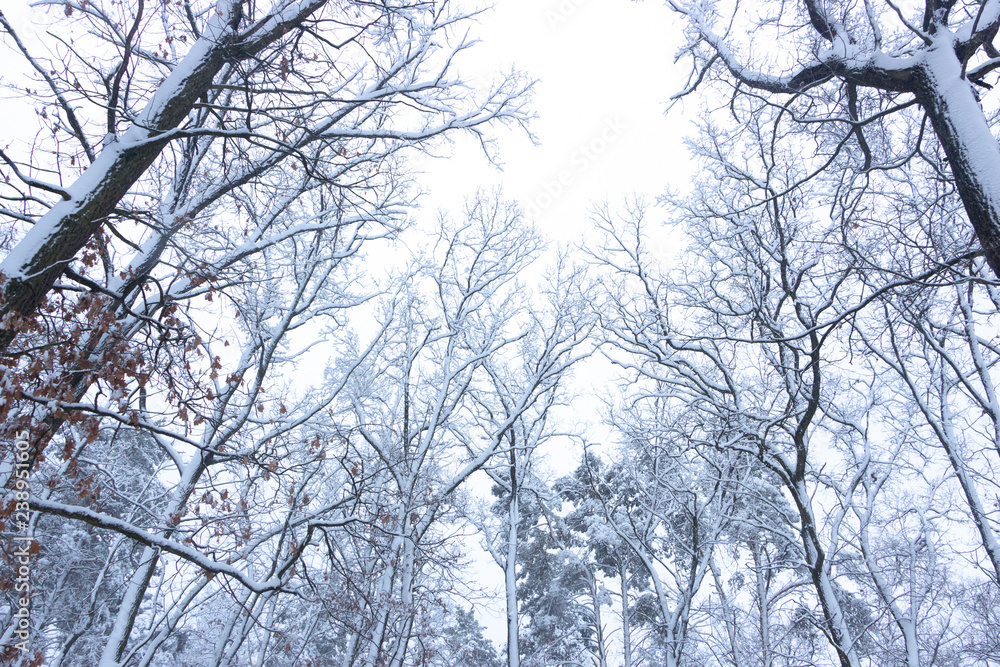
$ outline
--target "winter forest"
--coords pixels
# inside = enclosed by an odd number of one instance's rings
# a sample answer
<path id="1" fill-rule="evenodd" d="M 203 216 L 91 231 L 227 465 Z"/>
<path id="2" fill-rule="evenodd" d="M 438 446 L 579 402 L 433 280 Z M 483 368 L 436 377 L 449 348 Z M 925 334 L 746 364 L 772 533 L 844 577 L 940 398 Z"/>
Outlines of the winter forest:
<path id="1" fill-rule="evenodd" d="M 686 147 L 647 160 L 688 164 L 685 176 L 649 183 L 642 161 L 620 173 L 637 187 L 617 198 L 588 197 L 570 184 L 602 151 L 560 157 L 581 170 L 557 172 L 526 200 L 499 186 L 428 177 L 470 170 L 467 153 L 501 175 L 510 142 L 543 146 L 537 128 L 553 120 L 530 62 L 473 68 L 492 9 L 467 0 L 7 0 L 0 3 L 0 177 L 0 664 L 75 667 L 861 667 L 1000 666 L 1000 94 L 1000 0 L 644 0 L 641 8 L 677 31 L 667 58 L 630 66 L 646 82 L 676 81 L 648 110 L 658 121 L 628 131 Z M 555 24 L 634 7 L 623 0 L 539 0 L 533 20 Z M 592 88 L 574 94 L 581 114 L 615 84 L 595 71 Z M 587 212 L 559 220 L 546 205 L 561 196 Z M 607 145 L 622 129 L 609 120 L 585 146 Z M 608 22 L 608 40 L 629 41 Z"/>

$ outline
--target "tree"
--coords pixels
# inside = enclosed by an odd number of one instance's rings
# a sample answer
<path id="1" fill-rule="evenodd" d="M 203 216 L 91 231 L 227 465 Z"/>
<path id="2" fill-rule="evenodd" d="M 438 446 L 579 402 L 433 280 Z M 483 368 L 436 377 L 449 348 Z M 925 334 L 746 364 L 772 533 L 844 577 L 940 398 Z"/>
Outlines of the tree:
<path id="1" fill-rule="evenodd" d="M 712 580 L 718 601 L 709 600 L 700 607 L 713 620 L 703 633 L 705 642 L 721 664 L 770 666 L 782 664 L 782 657 L 798 659 L 803 655 L 795 646 L 794 633 L 781 622 L 789 607 L 801 604 L 802 579 L 799 572 L 802 555 L 796 544 L 796 536 L 788 527 L 794 520 L 794 512 L 779 491 L 780 485 L 752 459 L 746 459 L 747 469 L 742 476 L 735 494 L 731 519 L 710 564 Z"/>
<path id="2" fill-rule="evenodd" d="M 570 503 L 572 508 L 565 518 L 565 526 L 591 569 L 610 579 L 616 579 L 620 593 L 620 610 L 623 666 L 628 667 L 634 666 L 634 635 L 638 625 L 632 599 L 639 593 L 646 592 L 648 579 L 642 562 L 619 535 L 606 525 L 604 507 L 608 504 L 618 504 L 621 498 L 635 497 L 635 489 L 631 485 L 631 479 L 622 465 L 609 466 L 592 451 L 585 451 L 582 463 L 572 474 L 556 481 L 554 487 L 562 501 Z"/>
<path id="3" fill-rule="evenodd" d="M 472 42 L 450 36 L 469 16 L 444 3 L 338 4 L 281 1 L 265 6 L 226 1 L 210 4 L 56 3 L 65 10 L 51 27 L 55 60 L 40 59 L 4 17 L 5 39 L 39 79 L 26 85 L 41 107 L 35 143 L 4 151 L 4 216 L 16 222 L 7 244 L 2 412 L 8 432 L 28 431 L 32 440 L 33 508 L 64 522 L 116 533 L 137 556 L 105 636 L 101 664 L 154 663 L 202 602 L 228 596 L 216 574 L 245 589 L 218 606 L 228 628 L 217 647 L 205 660 L 231 662 L 256 628 L 239 615 L 246 609 L 272 609 L 297 580 L 313 540 L 354 520 L 358 491 L 350 485 L 349 446 L 327 422 L 327 413 L 369 355 L 383 346 L 383 330 L 361 343 L 346 331 L 347 313 L 379 292 L 357 259 L 364 242 L 399 234 L 415 198 L 406 177 L 406 154 L 454 131 L 470 131 L 491 150 L 484 126 L 494 121 L 522 123 L 528 84 L 514 73 L 482 95 L 466 96 L 453 62 Z M 81 453 L 110 427 L 137 429 L 151 437 L 163 458 L 156 474 L 169 481 L 164 503 L 124 517 L 109 513 L 97 498 L 101 469 L 79 464 Z M 308 365 L 331 370 L 315 387 L 297 386 L 287 378 Z M 305 332 L 325 338 L 335 352 L 318 354 Z M 121 457 L 133 456 L 134 441 L 117 439 Z M 42 182 L 55 173 L 69 188 Z"/>
<path id="4" fill-rule="evenodd" d="M 48 86 L 45 115 L 56 132 L 31 148 L 37 163 L 8 154 L 5 215 L 33 226 L 24 242 L 9 250 L 8 261 L 41 261 L 78 243 L 90 244 L 73 261 L 9 284 L 16 309 L 6 356 L 2 408 L 6 428 L 30 432 L 33 448 L 33 507 L 54 520 L 41 526 L 93 526 L 101 535 L 117 534 L 105 563 L 124 578 L 108 606 L 116 615 L 109 620 L 93 598 L 87 643 L 53 632 L 50 658 L 76 650 L 84 664 L 155 664 L 181 644 L 199 663 L 224 664 L 294 648 L 259 633 L 263 619 L 293 627 L 278 610 L 292 591 L 305 595 L 316 541 L 357 520 L 361 493 L 351 484 L 350 447 L 326 424 L 327 413 L 369 355 L 382 347 L 383 330 L 362 344 L 345 332 L 346 313 L 378 292 L 356 259 L 363 242 L 398 234 L 415 199 L 406 182 L 404 152 L 455 130 L 471 130 L 490 145 L 480 126 L 493 120 L 522 121 L 525 85 L 514 76 L 479 100 L 458 101 L 452 61 L 470 42 L 451 44 L 446 33 L 469 16 L 422 4 L 329 6 L 282 3 L 271 9 L 291 21 L 241 60 L 231 48 L 173 127 L 148 127 L 160 106 L 183 106 L 174 77 L 202 62 L 223 29 L 249 40 L 277 16 L 247 8 L 245 24 L 218 24 L 214 8 L 165 5 L 156 10 L 165 34 L 140 5 L 71 5 L 56 37 L 82 21 L 92 28 L 79 44 L 70 42 L 62 65 L 35 59 L 5 20 L 6 33 Z M 147 433 L 162 455 L 156 474 L 169 481 L 158 505 L 118 516 L 99 501 L 101 466 L 80 465 L 88 446 L 114 425 Z M 329 376 L 314 387 L 295 386 L 286 379 L 301 365 L 329 363 L 302 334 L 307 331 L 333 342 Z M 44 170 L 79 176 L 70 199 L 53 203 L 35 175 Z M 203 604 L 218 611 L 225 631 L 207 639 L 194 614 Z M 23 249 L 46 226 L 56 235 L 34 254 Z M 300 629 L 303 650 L 325 630 L 315 624 Z M 58 236 L 74 215 L 87 217 L 66 240 Z M 117 439 L 123 459 L 135 455 L 133 441 Z M 113 73 L 102 82 L 86 74 L 92 65 Z M 117 46 L 122 49 L 119 61 L 99 60 Z M 76 197 L 99 203 L 76 210 Z M 187 56 L 174 54 L 184 44 L 195 44 Z M 44 280 L 58 280 L 43 300 Z M 108 139 L 97 155 L 95 133 Z M 116 13 L 135 9 L 126 22 Z M 65 131 L 78 147 L 66 148 Z M 21 307 L 35 298 L 38 310 Z"/>
<path id="5" fill-rule="evenodd" d="M 625 354 L 617 362 L 653 383 L 644 396 L 663 404 L 657 414 L 670 416 L 689 443 L 683 447 L 739 453 L 756 458 L 775 475 L 795 506 L 804 564 L 821 609 L 818 623 L 844 667 L 859 665 L 856 642 L 838 594 L 830 555 L 837 552 L 844 509 L 828 514 L 824 527 L 814 501 L 817 476 L 810 457 L 814 420 L 823 418 L 825 376 L 822 340 L 814 325 L 830 302 L 830 286 L 813 283 L 802 266 L 821 266 L 814 256 L 797 255 L 796 231 L 786 226 L 778 206 L 761 208 L 758 216 L 718 217 L 718 201 L 739 200 L 741 188 L 756 189 L 754 182 L 734 180 L 734 191 L 700 191 L 708 200 L 704 209 L 692 205 L 691 218 L 704 226 L 693 226 L 690 231 L 704 262 L 671 277 L 659 275 L 645 247 L 641 229 L 643 210 L 640 205 L 627 210 L 623 220 L 600 212 L 596 223 L 606 232 L 605 262 L 624 279 L 609 292 L 604 325 L 610 337 Z M 713 521 L 715 533 L 708 529 L 703 554 L 692 554 L 692 576 L 683 607 L 688 606 L 708 569 L 714 535 L 721 533 L 726 510 Z M 687 491 L 680 471 L 671 487 L 678 498 L 710 486 L 695 485 Z M 687 513 L 697 517 L 709 503 L 696 503 Z M 693 563 L 696 555 L 703 569 L 696 574 Z M 822 281 L 836 280 L 817 268 Z M 699 541 L 687 539 L 688 549 L 695 549 Z M 708 496 L 724 495 L 722 487 Z"/>
<path id="6" fill-rule="evenodd" d="M 712 573 L 719 602 L 701 606 L 724 624 L 712 627 L 712 651 L 728 660 L 825 661 L 825 642 L 841 665 L 888 662 L 948 664 L 958 659 L 962 638 L 956 627 L 975 627 L 962 588 L 986 583 L 954 563 L 972 555 L 984 574 L 994 577 L 990 556 L 993 518 L 977 490 L 995 484 L 989 465 L 996 448 L 991 408 L 995 302 L 987 267 L 953 231 L 947 179 L 924 188 L 914 165 L 871 180 L 889 197 L 845 193 L 837 174 L 815 174 L 809 148 L 820 141 L 808 128 L 774 123 L 786 110 L 759 108 L 744 116 L 736 103 L 738 128 L 709 119 L 696 145 L 705 175 L 690 198 L 670 200 L 688 244 L 687 262 L 668 271 L 661 268 L 645 239 L 642 207 L 599 212 L 598 224 L 606 233 L 599 255 L 610 270 L 602 323 L 618 350 L 615 361 L 649 384 L 637 396 L 669 407 L 645 423 L 673 428 L 696 449 L 744 456 L 744 473 L 736 476 L 732 520 Z M 761 624 L 759 651 L 738 630 L 743 568 L 750 561 L 750 576 L 772 557 L 782 581 L 775 586 L 759 576 L 755 603 Z M 767 542 L 780 547 L 791 531 L 800 545 L 794 550 L 753 549 L 755 520 L 766 525 Z M 736 509 L 749 501 L 770 509 L 748 518 Z M 776 500 L 791 502 L 791 515 Z"/>
<path id="7" fill-rule="evenodd" d="M 42 547 L 32 560 L 35 571 L 32 610 L 38 633 L 32 646 L 52 665 L 93 665 L 99 661 L 102 637 L 108 633 L 119 605 L 118 589 L 126 585 L 130 574 L 137 566 L 138 552 L 121 536 L 81 523 L 66 525 L 57 518 L 42 515 L 37 518 L 33 527 L 33 537 Z M 104 430 L 96 441 L 80 449 L 77 468 L 59 470 L 65 482 L 52 488 L 51 498 L 63 502 L 76 501 L 85 486 L 105 514 L 148 530 L 165 505 L 165 488 L 156 477 L 164 456 L 149 434 L 125 428 Z M 16 599 L 11 599 L 11 609 L 16 608 Z M 5 656 L 13 662 L 16 653 Z"/>
<path id="8" fill-rule="evenodd" d="M 522 653 L 542 665 L 574 651 L 577 627 L 554 632 L 551 627 L 540 631 L 544 617 L 552 621 L 552 616 L 573 616 L 578 607 L 570 601 L 570 590 L 560 590 L 565 583 L 572 589 L 580 574 L 570 565 L 570 574 L 553 576 L 551 571 L 540 574 L 552 561 L 546 549 L 562 547 L 549 520 L 557 518 L 549 507 L 552 495 L 536 470 L 536 451 L 554 437 L 549 421 L 553 408 L 562 402 L 562 378 L 526 410 L 503 433 L 505 461 L 498 459 L 484 469 L 492 481 L 496 501 L 487 516 L 474 519 L 485 536 L 485 545 L 495 562 L 504 570 L 507 631 L 507 665 L 515 667 L 521 664 Z M 517 396 L 535 380 L 537 362 L 566 344 L 577 346 L 586 339 L 593 325 L 587 306 L 588 283 L 580 268 L 571 266 L 564 254 L 560 254 L 536 303 L 526 310 L 531 325 L 519 351 L 522 362 L 499 365 L 490 361 L 483 365 L 493 390 L 478 401 L 478 421 L 483 424 L 505 424 L 515 409 Z M 526 641 L 522 649 L 521 628 L 524 615 L 530 619 Z M 558 589 L 554 596 L 567 605 L 539 600 L 548 597 L 551 589 Z M 573 558 L 568 552 L 555 559 Z M 573 361 L 587 355 L 579 352 Z"/>
<path id="9" fill-rule="evenodd" d="M 356 243 L 341 250 L 354 253 L 364 239 L 399 233 L 404 212 L 413 202 L 402 165 L 403 151 L 453 131 L 472 131 L 490 146 L 479 126 L 492 121 L 523 121 L 524 84 L 514 75 L 466 107 L 456 99 L 453 60 L 469 43 L 437 39 L 469 15 L 453 13 L 447 3 L 431 10 L 424 2 L 377 8 L 365 2 L 350 10 L 311 3 L 280 2 L 258 16 L 228 1 L 217 9 L 189 13 L 179 5 L 162 5 L 157 16 L 168 27 L 166 35 L 137 7 L 89 3 L 53 28 L 65 43 L 79 20 L 90 27 L 86 53 L 108 54 L 106 82 L 91 90 L 90 62 L 71 48 L 63 65 L 33 58 L 6 21 L 7 33 L 43 80 L 38 102 L 43 106 L 41 144 L 25 147 L 28 156 L 51 155 L 51 161 L 36 164 L 8 155 L 6 196 L 17 205 L 4 214 L 31 229 L 9 252 L 2 269 L 8 277 L 4 348 L 19 334 L 20 344 L 6 356 L 6 386 L 24 388 L 38 400 L 77 404 L 87 392 L 131 393 L 154 372 L 150 365 L 162 343 L 191 342 L 213 328 L 178 316 L 182 305 L 243 283 L 242 275 L 272 248 L 350 229 Z M 74 410 L 39 411 L 31 425 L 19 414 L 7 424 L 30 427 L 36 457 L 62 423 L 83 418 Z M 80 174 L 71 196 L 96 204 L 78 207 L 77 198 L 54 202 L 31 173 Z M 219 70 L 181 98 L 179 85 L 201 80 L 185 74 L 208 62 Z M 150 128 L 164 107 L 179 115 L 172 128 Z M 246 29 L 216 24 L 226 12 L 239 14 Z M 135 149 L 152 160 L 148 167 L 129 157 Z M 277 31 L 262 43 L 252 41 L 261 30 Z M 229 42 L 256 45 L 244 54 Z M 133 25 L 129 35 L 118 34 L 118 24 Z M 101 154 L 94 153 L 102 135 L 107 140 Z M 253 62 L 233 61 L 232 50 Z M 35 383 L 44 368 L 47 382 Z M 175 53 L 191 42 L 189 54 Z M 126 19 L 115 13 L 135 9 Z M 211 25 L 194 20 L 204 14 Z"/>
<path id="10" fill-rule="evenodd" d="M 989 474 L 984 477 L 977 473 L 977 469 L 989 470 L 1000 463 L 1000 414 L 993 377 L 993 346 L 988 336 L 980 332 L 988 326 L 996 307 L 992 287 L 978 288 L 972 280 L 954 287 L 952 299 L 944 295 L 944 290 L 929 292 L 914 299 L 913 295 L 886 299 L 888 325 L 872 330 L 859 321 L 855 328 L 868 348 L 901 380 L 897 391 L 905 392 L 907 402 L 915 406 L 914 427 L 927 434 L 924 442 L 934 443 L 942 448 L 957 480 L 985 555 L 983 569 L 1000 587 L 1000 523 L 997 512 L 988 509 L 981 486 L 990 487 L 995 483 Z M 976 426 L 971 430 L 958 427 L 959 421 Z M 973 265 L 970 278 L 982 275 Z"/>
<path id="11" fill-rule="evenodd" d="M 516 277 L 540 247 L 512 206 L 482 194 L 470 203 L 465 220 L 454 228 L 443 224 L 430 258 L 382 299 L 380 326 L 363 345 L 341 325 L 342 312 L 371 299 L 342 290 L 356 260 L 356 236 L 341 232 L 322 242 L 269 249 L 259 273 L 244 272 L 244 283 L 223 293 L 237 316 L 226 336 L 244 347 L 235 360 L 206 353 L 202 362 L 213 383 L 204 388 L 195 368 L 162 368 L 165 396 L 154 401 L 157 379 L 149 381 L 134 437 L 111 440 L 102 449 L 69 431 L 60 454 L 45 458 L 32 503 L 50 526 L 90 524 L 135 557 L 120 567 L 112 620 L 90 603 L 90 636 L 75 648 L 84 664 L 159 664 L 163 651 L 174 650 L 201 664 L 295 663 L 326 651 L 349 663 L 403 665 L 413 650 L 430 659 L 440 641 L 441 602 L 459 595 L 451 583 L 461 562 L 454 531 L 463 483 L 479 469 L 513 453 L 505 443 L 521 422 L 542 424 L 563 374 L 576 360 L 589 325 L 577 300 L 558 300 L 531 308 L 518 304 Z M 277 383 L 310 356 L 293 344 L 297 329 L 324 323 L 332 362 L 322 383 L 297 390 Z M 156 455 L 147 469 L 123 471 L 122 480 L 105 492 L 109 464 L 96 455 L 137 457 L 149 450 Z M 54 641 L 50 654 L 67 656 L 76 638 L 67 636 Z M 149 498 L 126 485 L 148 485 L 151 477 L 166 484 Z M 125 507 L 120 511 L 103 499 L 109 494 Z"/>
<path id="12" fill-rule="evenodd" d="M 483 629 L 470 611 L 459 608 L 453 611 L 454 622 L 446 626 L 443 633 L 444 639 L 441 646 L 436 648 L 434 655 L 429 657 L 423 664 L 455 666 L 466 665 L 470 667 L 502 667 L 502 663 L 494 646 L 482 634 Z"/>
<path id="13" fill-rule="evenodd" d="M 1000 171 L 1000 146 L 991 131 L 992 119 L 981 107 L 974 86 L 991 87 L 987 80 L 1000 63 L 994 43 L 1000 23 L 1000 1 L 964 2 L 933 0 L 903 7 L 890 2 L 832 3 L 821 0 L 768 4 L 751 12 L 738 4 L 724 10 L 713 3 L 668 1 L 669 6 L 686 17 L 693 38 L 683 52 L 692 58 L 693 70 L 686 94 L 720 71 L 733 82 L 733 95 L 755 105 L 780 107 L 796 122 L 811 125 L 817 135 L 827 134 L 827 167 L 852 141 L 857 150 L 848 168 L 864 175 L 875 169 L 892 169 L 923 153 L 923 120 L 917 119 L 918 132 L 908 132 L 904 150 L 892 155 L 891 142 L 865 133 L 886 131 L 886 123 L 895 124 L 894 139 L 899 141 L 909 108 L 918 105 L 940 141 L 968 218 L 994 276 L 1000 276 L 1000 192 L 992 175 Z M 756 44 L 780 44 L 781 52 L 764 56 Z"/>
<path id="14" fill-rule="evenodd" d="M 89 242 L 101 256 L 120 284 L 100 285 L 119 306 L 130 305 L 172 236 L 253 186 L 281 186 L 280 172 L 301 168 L 315 184 L 350 183 L 360 191 L 370 187 L 369 175 L 387 168 L 398 149 L 452 129 L 470 129 L 492 119 L 522 121 L 524 84 L 511 78 L 465 110 L 456 103 L 450 69 L 452 58 L 470 44 L 463 41 L 444 54 L 434 38 L 467 16 L 452 12 L 448 2 L 433 8 L 422 2 L 377 6 L 362 2 L 342 6 L 322 0 L 277 0 L 264 6 L 232 0 L 147 10 L 144 4 L 52 3 L 63 7 L 71 25 L 81 20 L 89 29 L 87 43 L 74 43 L 71 36 L 55 35 L 65 45 L 62 62 L 48 62 L 34 55 L 5 17 L 1 21 L 11 43 L 37 75 L 36 100 L 53 114 L 42 122 L 53 129 L 52 141 L 28 153 L 52 152 L 47 163 L 4 153 L 10 217 L 30 224 L 30 230 L 0 265 L 5 281 L 0 316 L 5 321 L 0 348 L 5 351 L 19 333 L 32 330 L 32 321 L 57 282 Z M 131 263 L 104 249 L 103 229 L 110 232 L 136 251 Z M 41 174 L 56 172 L 69 186 L 45 182 Z M 146 225 L 159 232 L 157 239 L 141 232 Z M 292 189 L 305 183 L 292 179 Z"/>
<path id="15" fill-rule="evenodd" d="M 565 374 L 582 353 L 576 350 L 588 336 L 589 324 L 577 300 L 567 297 L 533 306 L 521 293 L 518 277 L 540 250 L 540 238 L 526 226 L 517 207 L 496 195 L 481 193 L 468 201 L 463 220 L 453 224 L 441 223 L 426 263 L 390 310 L 392 320 L 385 346 L 353 384 L 345 417 L 337 421 L 354 446 L 371 490 L 365 494 L 370 563 L 360 585 L 370 587 L 358 596 L 367 617 L 351 639 L 361 665 L 403 665 L 409 643 L 419 640 L 421 629 L 415 626 L 420 596 L 434 586 L 424 582 L 446 580 L 445 569 L 437 565 L 449 542 L 446 527 L 461 509 L 456 491 L 479 469 L 527 465 L 527 453 L 543 437 L 547 416 Z"/>
<path id="16" fill-rule="evenodd" d="M 623 632 L 628 614 L 628 568 L 636 568 L 634 586 L 641 591 L 636 602 L 636 617 L 649 627 L 647 652 L 668 665 L 683 665 L 697 654 L 691 638 L 696 599 L 711 568 L 713 553 L 731 518 L 730 506 L 733 500 L 732 465 L 712 461 L 710 450 L 699 454 L 684 437 L 683 417 L 677 420 L 655 396 L 639 391 L 628 413 L 613 420 L 623 440 L 613 468 L 603 480 L 596 469 L 583 476 L 592 485 L 590 493 L 600 499 L 600 513 L 588 521 L 595 549 L 612 534 L 620 543 L 614 558 L 623 587 L 622 602 Z"/>

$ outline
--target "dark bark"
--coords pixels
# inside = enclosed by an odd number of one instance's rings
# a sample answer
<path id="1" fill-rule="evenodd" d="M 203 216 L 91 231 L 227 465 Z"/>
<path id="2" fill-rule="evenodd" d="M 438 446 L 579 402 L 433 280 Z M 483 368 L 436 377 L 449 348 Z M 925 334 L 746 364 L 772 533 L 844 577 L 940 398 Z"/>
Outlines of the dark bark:
<path id="1" fill-rule="evenodd" d="M 973 104 L 979 109 L 970 86 L 964 81 L 943 90 L 934 77 L 922 71 L 915 92 L 918 101 L 929 117 L 936 135 L 944 151 L 955 179 L 955 184 L 986 259 L 995 276 L 1000 277 L 1000 203 L 989 191 L 999 189 L 994 185 L 1000 176 L 1000 172 L 993 171 L 985 172 L 977 166 L 977 158 L 991 158 L 1000 165 L 1000 153 L 984 119 L 969 118 L 955 109 Z M 976 146 L 982 141 L 994 143 L 992 147 Z M 968 127 L 969 123 L 982 123 L 983 128 Z M 973 151 L 986 151 L 986 155 L 976 156 Z M 969 99 L 956 99 L 961 95 Z"/>

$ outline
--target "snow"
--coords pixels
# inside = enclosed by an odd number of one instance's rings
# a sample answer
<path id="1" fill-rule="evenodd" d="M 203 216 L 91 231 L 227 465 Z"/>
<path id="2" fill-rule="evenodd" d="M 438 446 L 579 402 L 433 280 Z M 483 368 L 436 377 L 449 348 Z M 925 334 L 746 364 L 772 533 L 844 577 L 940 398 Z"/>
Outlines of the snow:
<path id="1" fill-rule="evenodd" d="M 1000 173 L 1000 146 L 992 133 L 981 108 L 973 93 L 970 83 L 961 76 L 961 65 L 954 52 L 954 36 L 942 29 L 924 54 L 925 66 L 930 85 L 943 103 L 947 120 L 954 128 L 956 139 L 961 145 L 961 150 L 986 197 L 994 219 L 1000 221 L 1000 180 L 995 176 Z"/>
<path id="2" fill-rule="evenodd" d="M 87 508 L 58 502 L 33 496 L 29 501 L 32 507 L 86 522 L 96 526 L 116 531 L 133 539 L 142 544 L 174 554 L 196 565 L 205 571 L 228 576 L 234 578 L 247 588 L 256 592 L 262 592 L 275 589 L 283 585 L 279 576 L 257 581 L 248 573 L 225 562 L 216 561 L 196 549 L 154 533 L 136 527 L 130 523 L 106 514 L 101 514 Z"/>
<path id="3" fill-rule="evenodd" d="M 108 176 L 129 144 L 142 144 L 151 137 L 150 128 L 157 125 L 164 110 L 172 102 L 191 76 L 205 61 L 216 44 L 214 37 L 221 37 L 225 29 L 217 15 L 209 24 L 202 38 L 196 41 L 186 56 L 163 82 L 149 102 L 124 134 L 119 141 L 106 142 L 95 160 L 66 190 L 71 198 L 58 202 L 47 211 L 0 264 L 0 271 L 9 278 L 27 279 L 32 260 L 47 246 L 57 241 L 65 226 L 68 217 L 79 210 L 92 195 L 108 180 Z"/>

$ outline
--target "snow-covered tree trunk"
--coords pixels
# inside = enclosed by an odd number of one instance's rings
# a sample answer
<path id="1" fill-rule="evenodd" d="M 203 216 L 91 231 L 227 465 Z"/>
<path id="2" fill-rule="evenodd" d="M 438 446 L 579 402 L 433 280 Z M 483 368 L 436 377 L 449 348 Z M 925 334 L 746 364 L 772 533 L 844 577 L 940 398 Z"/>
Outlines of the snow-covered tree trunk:
<path id="1" fill-rule="evenodd" d="M 624 560 L 619 558 L 618 563 L 618 576 L 621 587 L 621 611 L 623 642 L 623 667 L 632 667 L 632 621 L 630 611 L 630 597 L 628 591 L 628 583 L 629 579 Z"/>
<path id="2" fill-rule="evenodd" d="M 147 545 L 143 550 L 139 567 L 132 575 L 128 588 L 120 601 L 120 608 L 111 633 L 107 639 L 100 663 L 100 667 L 117 667 L 126 649 L 144 597 L 151 583 L 160 555 L 160 549 Z M 203 454 L 191 462 L 183 472 L 183 477 L 163 517 L 168 524 L 176 519 L 179 523 L 180 514 L 194 490 L 199 479 L 206 468 Z M 169 539 L 174 531 L 168 526 L 160 534 L 165 539 Z"/>
<path id="3" fill-rule="evenodd" d="M 830 567 L 824 547 L 819 538 L 816 518 L 809 490 L 803 480 L 793 480 L 788 489 L 799 512 L 801 538 L 805 552 L 805 559 L 815 591 L 822 607 L 825 627 L 822 628 L 836 651 L 842 667 L 861 667 L 855 648 L 855 637 L 848 626 L 830 574 Z"/>
<path id="4" fill-rule="evenodd" d="M 520 519 L 519 501 L 516 482 L 514 482 L 508 510 L 507 521 L 506 550 L 504 565 L 504 573 L 506 608 L 507 650 L 507 661 L 508 667 L 520 667 L 519 630 L 519 621 L 517 587 L 518 543 L 518 527 Z M 511 465 L 511 472 L 516 474 L 515 466 Z"/>
<path id="5" fill-rule="evenodd" d="M 407 537 L 402 544 L 399 604 L 405 615 L 399 624 L 390 654 L 391 658 L 388 663 L 388 667 L 402 667 L 412 638 L 415 612 L 414 605 L 414 587 L 416 583 L 415 540 Z M 419 535 L 419 527 L 412 526 L 408 515 L 404 519 L 403 535 L 409 535 L 415 528 Z"/>
<path id="6" fill-rule="evenodd" d="M 923 62 L 914 75 L 917 98 L 929 117 L 947 158 L 967 214 L 994 275 L 1000 276 L 1000 177 L 1000 145 L 991 131 L 969 80 L 963 76 L 963 64 L 956 55 L 954 36 L 942 27 L 923 54 Z"/>
<path id="7" fill-rule="evenodd" d="M 763 545 L 751 541 L 750 548 L 754 566 L 755 600 L 758 612 L 757 616 L 760 639 L 760 657 L 762 667 L 772 667 L 774 656 L 772 647 L 771 628 L 770 591 L 768 581 L 773 574 L 771 570 L 771 563 L 766 561 L 767 556 Z"/>
<path id="8" fill-rule="evenodd" d="M 114 625 L 106 643 L 100 662 L 100 667 L 117 667 L 124 652 L 135 623 L 143 597 L 151 582 L 154 571 L 159 559 L 159 550 L 152 547 L 145 547 L 140 558 L 140 567 L 133 575 L 121 600 L 122 604 L 116 617 Z"/>
<path id="9" fill-rule="evenodd" d="M 402 507 L 393 520 L 395 528 L 395 535 L 383 558 L 385 563 L 372 597 L 371 602 L 376 615 L 376 620 L 366 641 L 364 667 L 378 667 L 379 663 L 384 663 L 384 645 L 390 639 L 387 635 L 390 627 L 390 620 L 393 604 L 395 580 L 397 576 L 396 566 L 399 558 L 404 539 L 400 531 L 402 522 L 398 514 L 402 512 Z"/>

